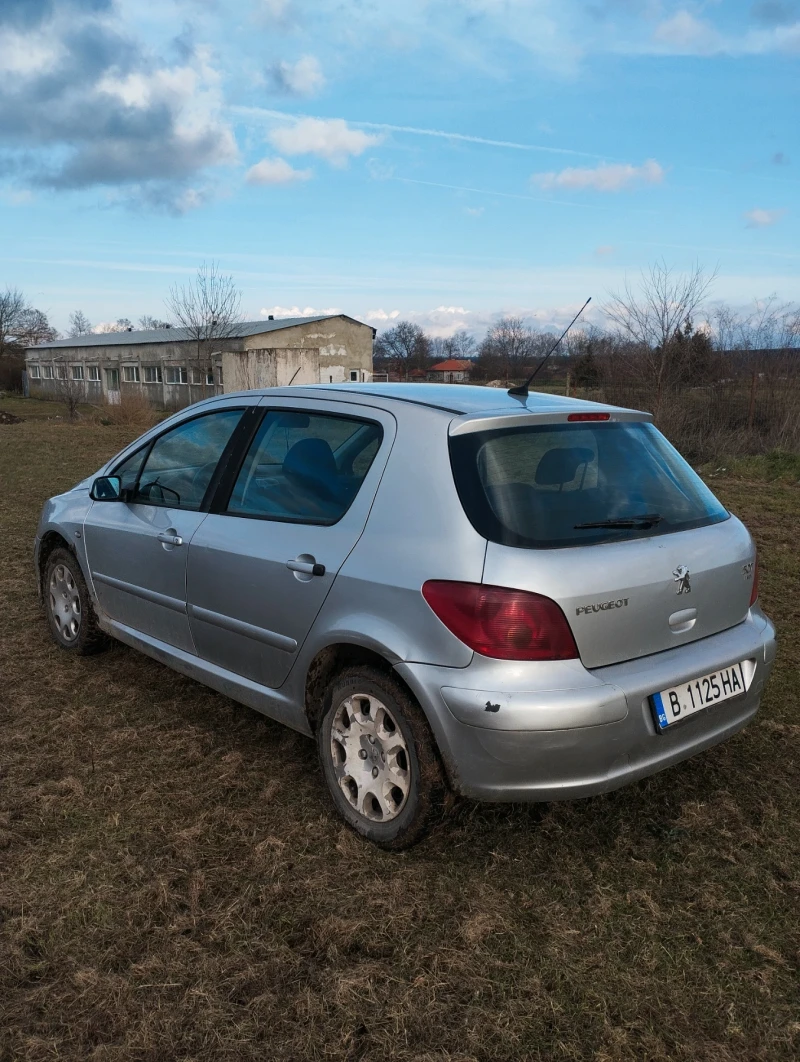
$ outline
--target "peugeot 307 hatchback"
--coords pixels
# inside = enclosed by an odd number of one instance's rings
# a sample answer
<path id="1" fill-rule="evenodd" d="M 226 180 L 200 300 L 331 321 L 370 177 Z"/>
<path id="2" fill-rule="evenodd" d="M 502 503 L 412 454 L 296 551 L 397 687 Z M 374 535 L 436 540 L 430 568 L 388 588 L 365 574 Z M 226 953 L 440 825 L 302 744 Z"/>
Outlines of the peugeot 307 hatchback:
<path id="1" fill-rule="evenodd" d="M 36 570 L 52 636 L 65 651 L 87 654 L 115 638 L 317 740 L 324 777 L 338 812 L 362 835 L 385 847 L 400 848 L 420 838 L 451 792 L 489 801 L 546 801 L 603 793 L 660 770 L 727 739 L 755 714 L 775 655 L 774 627 L 759 608 L 756 553 L 750 536 L 655 428 L 646 413 L 542 394 L 518 397 L 487 387 L 385 384 L 295 387 L 218 396 L 184 410 L 143 435 L 87 480 L 45 504 L 35 542 Z"/>

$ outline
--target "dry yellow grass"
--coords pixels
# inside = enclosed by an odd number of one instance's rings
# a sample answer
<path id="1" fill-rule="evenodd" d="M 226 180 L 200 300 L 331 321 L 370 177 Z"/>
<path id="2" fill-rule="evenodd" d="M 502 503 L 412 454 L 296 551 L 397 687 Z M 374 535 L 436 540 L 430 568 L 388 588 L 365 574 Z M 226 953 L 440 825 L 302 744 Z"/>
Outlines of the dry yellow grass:
<path id="1" fill-rule="evenodd" d="M 72 659 L 54 648 L 38 609 L 30 553 L 35 520 L 45 496 L 73 485 L 131 437 L 130 428 L 46 420 L 19 402 L 25 423 L 0 427 L 0 671 L 0 1060 L 91 1060 L 95 1062 L 241 1062 L 245 1060 L 401 1060 L 405 1062 L 505 1062 L 516 1059 L 616 1062 L 787 1062 L 800 1056 L 800 702 L 798 690 L 800 570 L 796 546 L 800 489 L 791 476 L 775 482 L 718 475 L 713 487 L 754 529 L 761 549 L 764 600 L 782 632 L 778 667 L 760 716 L 742 735 L 708 754 L 626 790 L 590 801 L 541 807 L 463 805 L 422 847 L 394 855 L 366 846 L 337 820 L 326 801 L 312 743 L 122 647 L 92 659 Z"/>

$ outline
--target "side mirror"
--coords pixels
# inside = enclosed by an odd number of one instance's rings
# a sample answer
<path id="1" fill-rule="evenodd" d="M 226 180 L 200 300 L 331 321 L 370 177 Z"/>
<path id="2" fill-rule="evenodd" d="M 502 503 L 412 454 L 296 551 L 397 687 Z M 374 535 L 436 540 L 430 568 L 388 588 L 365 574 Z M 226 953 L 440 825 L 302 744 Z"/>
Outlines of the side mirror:
<path id="1" fill-rule="evenodd" d="M 120 476 L 101 476 L 94 480 L 90 493 L 91 500 L 102 502 L 117 501 L 121 499 L 122 492 Z"/>

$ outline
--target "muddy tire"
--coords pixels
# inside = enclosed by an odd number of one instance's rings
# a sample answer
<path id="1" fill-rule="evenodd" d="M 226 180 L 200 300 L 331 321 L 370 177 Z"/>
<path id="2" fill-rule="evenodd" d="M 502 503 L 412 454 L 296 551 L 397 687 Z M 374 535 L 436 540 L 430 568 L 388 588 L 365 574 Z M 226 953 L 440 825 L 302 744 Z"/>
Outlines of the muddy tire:
<path id="1" fill-rule="evenodd" d="M 57 548 L 49 555 L 45 568 L 42 586 L 42 599 L 51 635 L 56 644 L 63 650 L 79 655 L 90 655 L 106 649 L 110 641 L 99 627 L 95 611 L 79 564 L 74 554 L 65 548 Z"/>
<path id="2" fill-rule="evenodd" d="M 392 677 L 370 667 L 359 666 L 345 670 L 335 677 L 325 695 L 324 713 L 317 734 L 321 764 L 330 795 L 339 814 L 355 831 L 382 848 L 396 850 L 407 848 L 421 840 L 442 814 L 449 801 L 449 790 L 432 733 L 422 711 L 404 687 Z"/>

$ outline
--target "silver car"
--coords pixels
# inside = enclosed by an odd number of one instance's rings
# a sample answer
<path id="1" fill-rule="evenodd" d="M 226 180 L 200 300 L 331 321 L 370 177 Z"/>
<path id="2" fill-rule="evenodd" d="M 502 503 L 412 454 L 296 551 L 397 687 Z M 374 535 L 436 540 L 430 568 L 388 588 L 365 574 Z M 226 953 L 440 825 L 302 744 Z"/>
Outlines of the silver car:
<path id="1" fill-rule="evenodd" d="M 756 553 L 750 536 L 641 412 L 543 394 L 518 397 L 495 389 L 464 386 L 383 384 L 296 387 L 219 396 L 185 409 L 146 433 L 81 484 L 45 504 L 35 540 L 35 567 L 52 636 L 67 651 L 88 655 L 114 638 L 317 740 L 325 779 L 337 810 L 360 834 L 387 848 L 402 848 L 420 838 L 453 793 L 487 801 L 551 801 L 607 792 L 685 759 L 733 735 L 754 716 L 775 656 L 775 629 L 759 607 Z"/>

